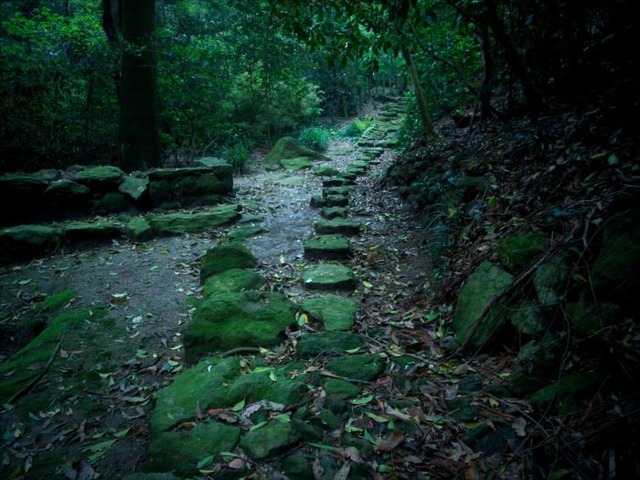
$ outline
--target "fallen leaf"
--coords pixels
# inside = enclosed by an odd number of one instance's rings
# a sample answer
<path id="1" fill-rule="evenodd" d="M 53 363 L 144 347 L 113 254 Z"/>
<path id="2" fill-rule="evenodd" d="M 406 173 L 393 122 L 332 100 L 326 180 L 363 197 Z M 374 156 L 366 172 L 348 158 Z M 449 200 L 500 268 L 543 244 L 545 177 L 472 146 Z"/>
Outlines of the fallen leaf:
<path id="1" fill-rule="evenodd" d="M 511 426 L 519 437 L 525 437 L 526 435 L 526 427 L 527 423 L 525 419 L 521 417 L 518 417 L 520 418 L 516 418 L 512 423 Z"/>
<path id="2" fill-rule="evenodd" d="M 388 437 L 384 438 L 379 438 L 374 445 L 374 449 L 379 452 L 388 452 L 394 449 L 398 446 L 403 442 L 405 438 L 404 434 L 400 432 L 394 431 Z"/>
<path id="3" fill-rule="evenodd" d="M 350 403 L 354 405 L 364 405 L 369 403 L 374 399 L 373 395 L 368 395 L 363 397 L 362 397 L 351 400 Z"/>
<path id="4" fill-rule="evenodd" d="M 206 457 L 199 461 L 196 467 L 199 470 L 204 468 L 212 463 L 214 459 L 214 455 L 210 455 Z"/>
<path id="5" fill-rule="evenodd" d="M 343 464 L 341 468 L 337 471 L 333 478 L 333 480 L 345 480 L 348 478 L 350 471 L 350 465 L 347 461 L 347 463 Z"/>
<path id="6" fill-rule="evenodd" d="M 241 458 L 236 458 L 229 462 L 228 467 L 234 469 L 243 469 L 245 466 L 245 460 Z"/>
<path id="7" fill-rule="evenodd" d="M 244 399 L 242 400 L 231 407 L 231 410 L 235 412 L 241 411 L 245 406 L 245 401 Z"/>

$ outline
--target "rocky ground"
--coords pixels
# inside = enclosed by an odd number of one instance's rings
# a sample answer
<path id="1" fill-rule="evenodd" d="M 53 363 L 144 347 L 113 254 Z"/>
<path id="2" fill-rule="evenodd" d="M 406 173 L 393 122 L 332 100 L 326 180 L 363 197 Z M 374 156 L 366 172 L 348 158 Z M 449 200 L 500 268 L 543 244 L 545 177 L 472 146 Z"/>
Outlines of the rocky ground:
<path id="1" fill-rule="evenodd" d="M 373 111 L 377 126 L 359 140 L 333 139 L 326 159 L 315 159 L 311 167 L 284 161 L 285 169 L 266 170 L 260 154 L 235 181 L 235 202 L 242 206 L 242 218 L 235 224 L 201 233 L 138 242 L 114 241 L 2 268 L 0 293 L 2 428 L 2 476 L 8 478 L 274 478 L 346 479 L 351 478 L 522 478 L 544 476 L 567 479 L 574 456 L 553 449 L 560 437 L 577 452 L 579 439 L 564 427 L 576 417 L 540 416 L 527 401 L 514 397 L 510 382 L 515 351 L 508 348 L 462 356 L 453 353 L 451 327 L 455 298 L 463 279 L 494 252 L 499 239 L 520 231 L 527 221 L 511 213 L 532 198 L 522 187 L 480 189 L 478 179 L 488 166 L 479 160 L 463 188 L 450 179 L 449 166 L 461 152 L 451 145 L 437 145 L 437 153 L 419 152 L 419 161 L 434 163 L 433 182 L 402 163 L 393 167 L 397 108 L 389 105 Z M 464 209 L 477 192 L 493 191 L 490 215 L 509 215 L 510 222 L 482 222 Z M 463 193 L 450 210 L 424 209 L 426 217 L 417 220 L 408 210 L 445 200 L 437 184 Z M 565 161 L 552 165 L 549 173 L 565 170 Z M 538 179 L 533 168 L 522 182 Z M 493 152 L 493 143 L 475 148 Z M 447 244 L 447 237 L 456 234 L 457 242 Z M 449 131 L 445 137 L 464 141 Z"/>

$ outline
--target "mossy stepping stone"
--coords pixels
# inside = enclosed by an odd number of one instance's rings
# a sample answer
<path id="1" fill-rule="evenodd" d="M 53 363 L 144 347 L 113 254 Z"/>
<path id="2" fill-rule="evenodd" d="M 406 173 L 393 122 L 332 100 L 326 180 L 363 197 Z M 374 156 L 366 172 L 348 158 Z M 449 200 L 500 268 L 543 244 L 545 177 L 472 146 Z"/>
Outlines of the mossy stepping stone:
<path id="1" fill-rule="evenodd" d="M 266 281 L 261 275 L 256 272 L 237 268 L 233 268 L 208 277 L 203 288 L 203 296 L 206 298 L 220 292 L 239 292 L 249 290 L 257 290 L 264 285 Z"/>
<path id="2" fill-rule="evenodd" d="M 353 272 L 350 268 L 343 265 L 326 263 L 320 264 L 309 269 L 302 275 L 303 283 L 306 289 L 311 290 L 351 290 L 355 289 L 355 276 Z"/>
<path id="3" fill-rule="evenodd" d="M 346 207 L 349 202 L 347 195 L 330 195 L 325 197 L 323 203 L 318 207 Z"/>
<path id="4" fill-rule="evenodd" d="M 0 230 L 0 263 L 15 261 L 32 256 L 49 253 L 55 250 L 60 244 L 61 237 L 59 231 L 52 227 L 40 225 L 20 225 Z"/>
<path id="5" fill-rule="evenodd" d="M 185 233 L 195 233 L 218 227 L 235 221 L 240 217 L 238 205 L 230 204 L 218 206 L 202 212 L 190 213 L 178 213 L 159 215 L 149 215 L 148 220 L 155 233 L 162 235 L 181 235 Z"/>
<path id="6" fill-rule="evenodd" d="M 356 176 L 355 174 L 345 171 L 337 175 L 338 179 L 343 181 L 343 185 L 346 186 L 355 185 L 355 182 L 357 178 L 357 174 Z"/>
<path id="7" fill-rule="evenodd" d="M 85 168 L 76 173 L 73 180 L 88 187 L 93 190 L 102 190 L 102 191 L 114 188 L 119 184 L 125 173 L 120 168 L 113 166 L 95 166 Z"/>
<path id="8" fill-rule="evenodd" d="M 203 284 L 206 279 L 212 275 L 234 268 L 252 268 L 258 263 L 249 249 L 239 242 L 227 242 L 211 249 L 203 256 L 200 272 L 200 279 Z"/>
<path id="9" fill-rule="evenodd" d="M 327 202 L 325 198 L 321 196 L 312 196 L 311 200 L 310 201 L 310 206 L 313 208 L 322 208 L 326 206 Z"/>
<path id="10" fill-rule="evenodd" d="M 367 172 L 367 167 L 348 166 L 346 171 L 354 174 L 358 176 L 363 175 Z"/>
<path id="11" fill-rule="evenodd" d="M 341 186 L 349 186 L 353 185 L 353 179 L 343 178 L 343 173 L 339 173 L 338 177 L 329 179 L 322 181 L 323 188 Z"/>
<path id="12" fill-rule="evenodd" d="M 285 159 L 280 160 L 280 164 L 285 170 L 292 171 L 297 171 L 306 168 L 310 168 L 313 164 L 310 158 L 306 157 L 297 157 L 293 158 Z"/>
<path id="13" fill-rule="evenodd" d="M 252 459 L 259 460 L 272 457 L 282 452 L 290 449 L 301 440 L 301 435 L 292 423 L 284 423 L 273 421 L 258 429 L 248 432 L 241 440 L 240 445 L 243 449 Z"/>
<path id="14" fill-rule="evenodd" d="M 327 219 L 340 218 L 346 218 L 347 214 L 347 209 L 343 207 L 328 207 L 322 209 L 321 214 L 322 217 Z"/>
<path id="15" fill-rule="evenodd" d="M 350 243 L 348 238 L 340 235 L 318 235 L 308 238 L 304 243 L 304 249 L 305 257 L 312 259 L 347 259 L 351 254 Z"/>
<path id="16" fill-rule="evenodd" d="M 172 432 L 163 432 L 154 436 L 150 445 L 149 458 L 145 466 L 147 470 L 157 472 L 178 471 L 176 472 L 189 475 L 198 473 L 198 464 L 202 459 L 211 455 L 218 455 L 222 452 L 234 450 L 240 438 L 240 428 L 217 422 L 209 422 L 207 423 L 200 423 L 190 430 L 184 430 Z"/>
<path id="17" fill-rule="evenodd" d="M 341 357 L 328 362 L 326 368 L 331 372 L 341 377 L 365 381 L 373 381 L 381 375 L 385 367 L 385 362 L 379 355 L 371 354 L 366 354 L 362 355 L 356 355 Z"/>
<path id="18" fill-rule="evenodd" d="M 360 388 L 352 383 L 345 380 L 339 379 L 327 379 L 324 383 L 324 388 L 329 398 L 338 398 L 345 399 L 355 397 L 360 394 Z"/>
<path id="19" fill-rule="evenodd" d="M 514 274 L 518 274 L 534 262 L 536 257 L 544 251 L 548 243 L 546 235 L 539 233 L 530 233 L 522 235 L 509 237 L 502 240 L 497 251 L 498 260 L 508 271 Z"/>
<path id="20" fill-rule="evenodd" d="M 321 321 L 327 331 L 347 330 L 353 327 L 355 320 L 355 316 L 359 309 L 358 303 L 351 299 L 342 296 L 329 294 L 318 298 L 312 298 L 303 300 L 301 307 L 307 313 L 316 320 Z"/>
<path id="21" fill-rule="evenodd" d="M 369 166 L 369 162 L 365 160 L 357 160 L 348 165 L 348 169 L 349 167 L 358 168 L 365 168 L 365 169 Z"/>
<path id="22" fill-rule="evenodd" d="M 359 222 L 352 220 L 341 218 L 336 218 L 329 220 L 322 220 L 314 223 L 314 227 L 317 234 L 329 234 L 352 235 L 357 235 L 360 233 L 361 225 Z"/>
<path id="23" fill-rule="evenodd" d="M 307 358 L 316 357 L 322 355 L 329 355 L 344 354 L 350 351 L 361 349 L 366 346 L 366 339 L 362 335 L 346 332 L 321 332 L 317 333 L 312 333 L 302 336 L 299 341 L 297 347 L 297 353 L 302 358 Z"/>
<path id="24" fill-rule="evenodd" d="M 148 190 L 149 184 L 150 183 L 148 178 L 141 178 L 128 175 L 124 177 L 124 178 L 118 189 L 121 193 L 129 196 L 135 202 L 139 201 Z"/>
<path id="25" fill-rule="evenodd" d="M 259 225 L 241 225 L 230 230 L 227 235 L 227 238 L 232 241 L 240 241 L 266 232 L 267 231 L 263 226 Z"/>
<path id="26" fill-rule="evenodd" d="M 326 197 L 333 195 L 340 195 L 347 196 L 351 190 L 352 189 L 350 187 L 342 186 L 339 187 L 328 187 L 324 189 L 323 190 L 323 196 Z"/>
<path id="27" fill-rule="evenodd" d="M 256 291 L 247 291 L 243 292 L 222 292 L 212 295 L 197 306 L 192 322 L 186 328 L 184 338 L 186 357 L 191 362 L 211 353 L 225 351 L 240 347 L 268 347 L 276 345 L 284 334 L 285 329 L 295 323 L 295 317 L 298 307 L 281 294 L 277 293 Z"/>
<path id="28" fill-rule="evenodd" d="M 339 172 L 338 170 L 332 167 L 324 166 L 320 166 L 322 167 L 319 167 L 314 170 L 314 174 L 317 176 L 322 176 L 331 177 L 336 176 Z"/>

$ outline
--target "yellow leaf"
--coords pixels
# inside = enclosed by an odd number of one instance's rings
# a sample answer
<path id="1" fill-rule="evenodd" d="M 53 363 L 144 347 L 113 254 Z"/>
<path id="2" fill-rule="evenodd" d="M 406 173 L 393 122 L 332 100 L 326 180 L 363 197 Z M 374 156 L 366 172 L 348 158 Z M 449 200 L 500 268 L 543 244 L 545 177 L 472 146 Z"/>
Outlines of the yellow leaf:
<path id="1" fill-rule="evenodd" d="M 364 287 L 368 289 L 372 289 L 373 287 L 374 286 L 370 283 L 366 281 L 364 281 L 362 282 Z"/>

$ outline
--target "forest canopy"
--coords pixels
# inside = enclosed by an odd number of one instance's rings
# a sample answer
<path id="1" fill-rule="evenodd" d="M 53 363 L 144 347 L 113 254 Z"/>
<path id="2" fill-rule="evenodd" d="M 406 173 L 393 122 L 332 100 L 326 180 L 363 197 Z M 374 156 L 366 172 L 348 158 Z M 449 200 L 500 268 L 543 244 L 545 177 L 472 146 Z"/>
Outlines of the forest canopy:
<path id="1" fill-rule="evenodd" d="M 242 157 L 255 145 L 321 122 L 323 118 L 354 115 L 367 100 L 383 93 L 409 92 L 409 114 L 404 134 L 410 139 L 433 134 L 432 120 L 445 114 L 459 119 L 469 107 L 485 117 L 521 110 L 536 118 L 550 95 L 589 95 L 590 89 L 622 88 L 632 93 L 636 66 L 624 54 L 627 46 L 637 42 L 638 33 L 628 14 L 632 2 L 562 1 L 507 2 L 500 0 L 380 0 L 369 2 L 328 0 L 308 2 L 242 0 L 231 2 L 212 0 L 147 0 L 136 2 L 109 0 L 4 1 L 0 6 L 0 116 L 0 168 L 11 171 L 64 167 L 73 164 L 119 164 L 128 170 L 161 164 L 188 164 L 196 157 L 209 154 Z M 156 145 L 142 153 L 136 146 L 130 155 L 126 145 L 140 141 L 126 138 L 126 121 L 133 122 L 135 133 L 146 125 L 145 141 Z M 130 75 L 137 59 L 148 68 L 147 88 L 136 84 L 141 79 Z M 144 115 L 127 110 L 137 102 Z M 495 92 L 501 93 L 504 103 L 495 106 Z M 149 97 L 142 106 L 143 91 Z"/>

